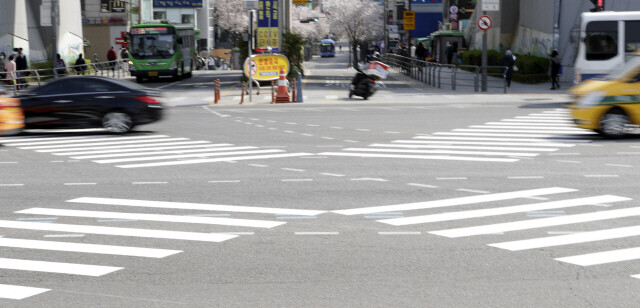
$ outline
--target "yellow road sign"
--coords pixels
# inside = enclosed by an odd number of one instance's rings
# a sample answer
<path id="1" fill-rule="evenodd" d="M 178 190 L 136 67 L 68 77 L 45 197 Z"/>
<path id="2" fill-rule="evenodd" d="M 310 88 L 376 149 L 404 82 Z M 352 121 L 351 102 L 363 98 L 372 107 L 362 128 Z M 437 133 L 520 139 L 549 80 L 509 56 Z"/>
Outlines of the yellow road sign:
<path id="1" fill-rule="evenodd" d="M 403 14 L 403 29 L 406 30 L 415 30 L 415 11 L 404 11 Z"/>
<path id="2" fill-rule="evenodd" d="M 276 54 L 265 54 L 263 55 L 253 55 L 245 60 L 244 66 L 244 72 L 245 76 L 250 77 L 250 75 L 253 79 L 266 81 L 271 80 L 275 80 L 279 78 L 281 68 L 287 74 L 289 70 L 289 61 L 284 55 Z"/>

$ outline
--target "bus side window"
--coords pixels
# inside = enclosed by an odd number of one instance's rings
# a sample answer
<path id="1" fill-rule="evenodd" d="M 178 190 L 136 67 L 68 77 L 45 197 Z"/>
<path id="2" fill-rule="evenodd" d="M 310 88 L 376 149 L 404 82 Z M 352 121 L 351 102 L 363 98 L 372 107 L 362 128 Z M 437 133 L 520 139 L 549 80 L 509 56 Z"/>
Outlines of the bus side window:
<path id="1" fill-rule="evenodd" d="M 637 30 L 640 29 L 640 21 L 625 21 L 625 52 L 632 53 L 640 49 L 640 31 Z"/>
<path id="2" fill-rule="evenodd" d="M 587 24 L 586 29 L 586 38 L 585 42 L 586 48 L 586 60 L 607 60 L 616 57 L 618 53 L 618 21 L 594 21 Z"/>

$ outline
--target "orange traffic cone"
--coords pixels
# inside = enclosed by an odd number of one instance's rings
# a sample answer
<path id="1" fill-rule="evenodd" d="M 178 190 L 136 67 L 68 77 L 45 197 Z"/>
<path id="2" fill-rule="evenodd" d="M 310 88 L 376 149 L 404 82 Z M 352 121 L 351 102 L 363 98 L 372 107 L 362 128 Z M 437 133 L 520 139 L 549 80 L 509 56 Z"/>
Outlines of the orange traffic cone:
<path id="1" fill-rule="evenodd" d="M 288 81 L 287 81 L 285 73 L 283 69 L 281 69 L 280 74 L 280 78 L 278 81 L 278 87 L 276 99 L 276 103 L 286 102 L 290 102 L 290 98 L 288 92 Z"/>

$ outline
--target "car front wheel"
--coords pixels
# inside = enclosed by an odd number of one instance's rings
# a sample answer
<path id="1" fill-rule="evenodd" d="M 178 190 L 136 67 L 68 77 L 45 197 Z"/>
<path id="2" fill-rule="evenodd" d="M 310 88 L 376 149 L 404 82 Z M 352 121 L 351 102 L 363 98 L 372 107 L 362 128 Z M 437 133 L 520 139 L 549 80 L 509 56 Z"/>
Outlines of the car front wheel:
<path id="1" fill-rule="evenodd" d="M 600 133 L 605 136 L 611 138 L 619 138 L 625 135 L 630 132 L 631 128 L 630 127 L 631 122 L 629 118 L 623 111 L 619 110 L 613 110 L 604 115 L 600 121 Z"/>
<path id="2" fill-rule="evenodd" d="M 133 126 L 133 121 L 131 117 L 127 113 L 121 112 L 109 112 L 103 116 L 102 123 L 103 128 L 110 132 L 117 133 L 125 133 L 131 130 Z"/>

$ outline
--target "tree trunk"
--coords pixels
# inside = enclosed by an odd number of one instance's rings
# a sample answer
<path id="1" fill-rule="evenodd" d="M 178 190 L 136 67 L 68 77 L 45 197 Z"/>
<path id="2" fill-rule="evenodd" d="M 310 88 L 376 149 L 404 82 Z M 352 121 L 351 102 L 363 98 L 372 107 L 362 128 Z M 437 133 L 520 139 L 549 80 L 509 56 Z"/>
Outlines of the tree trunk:
<path id="1" fill-rule="evenodd" d="M 352 67 L 356 69 L 358 69 L 358 62 L 359 64 L 358 58 L 359 54 L 358 56 L 357 48 L 358 44 L 357 41 L 353 41 L 351 42 L 352 46 L 352 49 L 354 57 L 353 58 Z"/>

